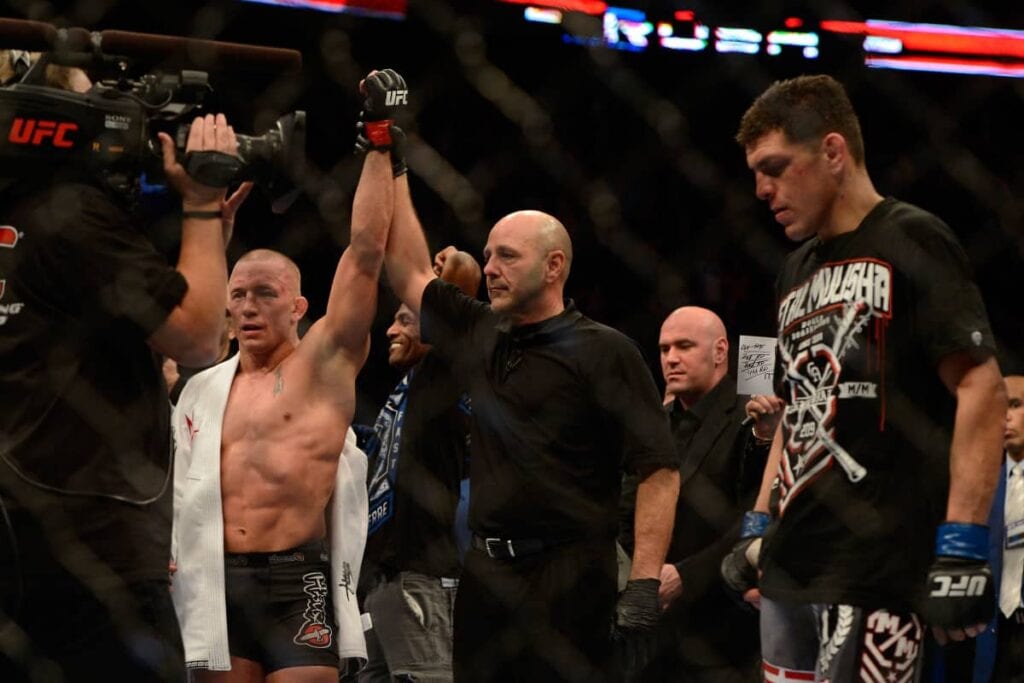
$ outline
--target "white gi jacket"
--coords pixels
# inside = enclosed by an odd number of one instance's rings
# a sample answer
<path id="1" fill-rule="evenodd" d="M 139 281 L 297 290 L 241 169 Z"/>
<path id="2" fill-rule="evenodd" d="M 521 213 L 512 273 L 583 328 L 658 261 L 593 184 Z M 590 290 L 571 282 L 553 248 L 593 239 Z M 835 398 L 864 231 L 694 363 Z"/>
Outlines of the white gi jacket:
<path id="1" fill-rule="evenodd" d="M 194 376 L 186 385 L 173 412 L 172 429 L 175 443 L 172 556 L 177 565 L 172 594 L 182 633 L 187 667 L 230 671 L 224 581 L 223 517 L 220 481 L 221 430 L 228 394 L 239 363 L 237 355 Z M 336 643 L 343 668 L 362 668 L 367 658 L 365 641 L 355 594 L 366 539 L 368 512 L 366 482 L 367 458 L 357 447 L 354 431 L 349 429 L 339 462 L 334 493 L 328 508 L 332 598 L 337 626 Z"/>

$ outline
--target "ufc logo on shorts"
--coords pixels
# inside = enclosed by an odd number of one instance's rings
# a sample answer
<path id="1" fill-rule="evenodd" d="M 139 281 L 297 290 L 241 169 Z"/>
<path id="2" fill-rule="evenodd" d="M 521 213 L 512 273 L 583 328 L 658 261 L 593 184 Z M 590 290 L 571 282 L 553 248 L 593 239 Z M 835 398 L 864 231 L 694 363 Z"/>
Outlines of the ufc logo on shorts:
<path id="1" fill-rule="evenodd" d="M 386 92 L 385 106 L 396 106 L 400 104 L 407 104 L 407 90 L 390 90 Z"/>
<path id="2" fill-rule="evenodd" d="M 961 576 L 954 582 L 951 576 L 935 576 L 934 581 L 935 586 L 929 595 L 933 597 L 972 597 L 982 595 L 987 583 L 987 576 Z"/>

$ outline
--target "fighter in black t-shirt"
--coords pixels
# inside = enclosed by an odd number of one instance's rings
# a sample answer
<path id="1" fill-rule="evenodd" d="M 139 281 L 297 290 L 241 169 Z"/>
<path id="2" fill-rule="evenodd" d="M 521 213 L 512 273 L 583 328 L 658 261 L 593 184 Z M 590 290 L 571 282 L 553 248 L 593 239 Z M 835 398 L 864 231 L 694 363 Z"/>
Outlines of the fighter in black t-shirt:
<path id="1" fill-rule="evenodd" d="M 484 273 L 491 305 L 475 301 L 433 276 L 424 235 L 413 210 L 406 179 L 396 179 L 395 210 L 386 259 L 387 277 L 401 300 L 421 317 L 423 338 L 451 365 L 460 383 L 468 388 L 473 407 L 471 490 L 469 520 L 473 536 L 456 599 L 454 669 L 456 681 L 540 680 L 597 681 L 616 676 L 608 666 L 613 612 L 623 630 L 650 628 L 658 619 L 658 580 L 671 532 L 672 516 L 679 485 L 677 459 L 655 384 L 634 343 L 616 331 L 586 318 L 562 295 L 572 256 L 568 232 L 554 217 L 537 211 L 520 211 L 502 219 L 491 230 L 486 248 Z M 617 509 L 622 466 L 641 472 L 636 511 L 636 539 L 631 578 L 615 609 Z"/>
<path id="2" fill-rule="evenodd" d="M 778 477 L 776 521 L 767 531 L 760 557 L 762 602 L 762 651 L 766 673 L 780 678 L 793 671 L 833 681 L 913 679 L 920 667 L 924 619 L 942 640 L 977 635 L 993 607 L 986 520 L 999 463 L 1005 393 L 994 355 L 993 340 L 979 292 L 971 281 L 967 259 L 947 225 L 919 208 L 877 194 L 867 173 L 859 124 L 842 86 L 824 75 L 777 82 L 758 98 L 744 116 L 737 136 L 755 176 L 757 196 L 767 202 L 789 238 L 808 241 L 787 259 L 778 280 L 779 394 L 788 403 L 777 431 L 757 508 L 744 532 L 749 538 L 765 532 L 770 484 Z"/>
<path id="3" fill-rule="evenodd" d="M 176 161 L 172 139 L 162 136 L 165 171 L 188 211 L 222 213 L 224 220 L 185 215 L 182 224 L 182 245 L 177 267 L 169 265 L 133 222 L 122 198 L 68 168 L 57 168 L 50 178 L 7 183 L 0 197 L 0 406 L 0 499 L 4 529 L 0 535 L 0 681 L 19 681 L 29 676 L 71 680 L 184 680 L 181 640 L 168 591 L 167 570 L 170 553 L 169 420 L 167 393 L 156 353 L 190 364 L 206 364 L 217 350 L 223 318 L 226 271 L 224 248 L 235 209 L 246 191 L 226 203 L 224 190 L 196 184 Z M 198 118 L 191 128 L 187 149 L 236 153 L 235 135 L 223 116 Z M 87 76 L 75 68 L 70 77 L 56 82 L 90 88 Z M 0 73 L 7 65 L 11 53 L 0 53 Z"/>

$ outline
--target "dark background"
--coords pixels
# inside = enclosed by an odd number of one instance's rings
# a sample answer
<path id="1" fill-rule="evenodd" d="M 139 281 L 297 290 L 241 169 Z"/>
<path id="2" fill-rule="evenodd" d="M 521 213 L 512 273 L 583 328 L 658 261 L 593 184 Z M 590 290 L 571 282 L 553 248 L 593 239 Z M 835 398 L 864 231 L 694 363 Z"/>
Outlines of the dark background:
<path id="1" fill-rule="evenodd" d="M 410 83 L 412 104 L 409 151 L 413 196 L 433 249 L 452 243 L 478 256 L 493 222 L 513 209 L 536 208 L 555 214 L 570 228 L 576 256 L 567 292 L 588 316 L 618 328 L 638 342 L 658 379 L 657 336 L 662 318 L 677 305 L 709 306 L 724 319 L 734 346 L 738 333 L 773 335 L 773 281 L 781 259 L 793 247 L 753 192 L 753 180 L 732 137 L 745 107 L 773 80 L 805 73 L 828 72 L 845 83 L 863 124 L 869 169 L 879 192 L 922 205 L 951 224 L 970 256 L 997 335 L 1004 371 L 1024 372 L 1024 319 L 1019 291 L 1024 267 L 1024 79 L 867 70 L 857 39 L 823 35 L 820 59 L 674 52 L 654 47 L 641 54 L 564 43 L 561 27 L 525 23 L 521 8 L 488 1 L 411 0 L 408 19 L 401 22 L 234 2 L 186 3 L 94 0 L 74 3 L 9 2 L 5 16 L 38 19 L 63 25 L 192 36 L 298 49 L 304 56 L 303 72 L 289 77 L 212 72 L 217 102 L 240 131 L 261 132 L 279 115 L 294 108 L 309 111 L 309 154 L 326 179 L 314 196 L 302 199 L 285 217 L 272 215 L 266 195 L 255 195 L 243 209 L 228 253 L 231 261 L 249 248 L 270 247 L 286 252 L 301 266 L 312 319 L 322 315 L 336 261 L 348 240 L 349 209 L 360 167 L 350 149 L 359 109 L 355 84 L 371 68 L 395 67 Z M 801 16 L 813 31 L 817 19 L 887 19 L 1024 29 L 1022 3 L 998 3 L 1003 9 L 959 2 L 831 3 L 688 3 L 617 3 L 665 15 L 686 7 L 710 24 L 777 29 L 785 16 Z M 370 421 L 397 377 L 387 366 L 384 333 L 397 304 L 383 286 L 370 361 L 360 377 L 359 420 Z"/>

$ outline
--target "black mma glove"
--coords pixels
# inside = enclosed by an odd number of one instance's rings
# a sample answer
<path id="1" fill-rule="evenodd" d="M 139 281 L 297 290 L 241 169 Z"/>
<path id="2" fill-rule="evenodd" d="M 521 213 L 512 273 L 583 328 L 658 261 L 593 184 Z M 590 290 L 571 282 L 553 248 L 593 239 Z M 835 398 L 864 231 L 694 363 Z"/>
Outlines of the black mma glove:
<path id="1" fill-rule="evenodd" d="M 658 621 L 660 614 L 658 599 L 658 594 L 661 583 L 659 579 L 636 579 L 627 581 L 624 591 L 620 594 L 616 607 L 615 632 L 623 634 L 631 632 L 644 631 L 651 629 Z"/>
<path id="2" fill-rule="evenodd" d="M 977 624 L 987 623 L 993 617 L 995 605 L 993 578 L 988 561 L 988 527 L 983 525 L 947 522 L 938 526 L 936 534 L 936 558 L 928 572 L 928 592 L 922 617 L 931 626 L 947 629 L 960 629 Z"/>
<path id="3" fill-rule="evenodd" d="M 396 178 L 406 173 L 408 169 L 404 156 L 404 146 L 406 139 L 404 131 L 396 125 L 392 124 L 389 128 L 391 143 L 389 147 L 393 174 Z M 354 153 L 363 154 L 373 149 L 383 149 L 373 145 L 366 135 L 364 122 L 359 122 L 356 127 L 357 133 L 354 149 Z"/>
<path id="4" fill-rule="evenodd" d="M 720 572 L 727 587 L 741 595 L 747 591 L 758 586 L 757 556 L 760 549 L 760 542 L 770 521 L 770 516 L 765 512 L 747 511 L 744 515 L 741 527 L 740 539 L 723 559 L 720 566 Z"/>
<path id="5" fill-rule="evenodd" d="M 391 128 L 397 114 L 408 105 L 408 90 L 404 79 L 391 68 L 374 72 L 366 77 L 361 85 L 361 91 L 364 96 L 363 107 L 360 117 L 364 125 L 364 132 L 373 149 L 391 149 L 392 143 Z"/>

